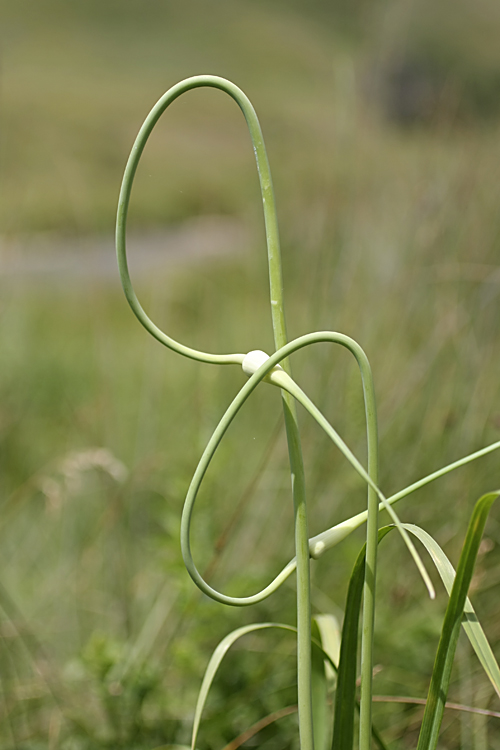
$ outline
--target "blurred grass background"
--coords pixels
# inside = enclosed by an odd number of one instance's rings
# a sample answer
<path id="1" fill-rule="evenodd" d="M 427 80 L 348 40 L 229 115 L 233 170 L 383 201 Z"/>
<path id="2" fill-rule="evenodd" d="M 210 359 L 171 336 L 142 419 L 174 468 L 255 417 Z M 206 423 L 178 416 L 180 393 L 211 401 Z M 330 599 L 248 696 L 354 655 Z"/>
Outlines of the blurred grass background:
<path id="1" fill-rule="evenodd" d="M 150 749 L 187 741 L 198 686 L 212 647 L 233 627 L 264 618 L 294 622 L 293 585 L 254 609 L 232 611 L 198 596 L 181 564 L 178 537 L 180 510 L 190 478 L 211 431 L 244 379 L 236 368 L 213 368 L 182 360 L 150 339 L 131 316 L 118 283 L 95 270 L 94 278 L 5 273 L 16 250 L 38 261 L 61 237 L 73 254 L 80 240 L 112 233 L 118 190 L 128 152 L 145 115 L 163 92 L 181 78 L 204 72 L 225 76 L 244 88 L 259 113 L 273 172 L 282 236 L 289 335 L 325 328 L 346 332 L 360 342 L 372 362 L 379 404 L 382 488 L 388 493 L 500 437 L 499 335 L 500 247 L 500 10 L 493 0 L 310 2 L 122 0 L 1 0 L 0 143 L 1 236 L 0 516 L 0 747 L 24 750 Z M 174 103 L 147 146 L 133 195 L 131 254 L 140 255 L 140 232 L 158 231 L 203 215 L 227 216 L 249 230 L 249 251 L 141 275 L 137 291 L 156 321 L 179 340 L 212 351 L 272 350 L 263 226 L 252 150 L 240 112 L 221 92 L 196 90 Z M 242 595 L 260 588 L 293 555 L 291 502 L 279 394 L 262 386 L 230 430 L 206 479 L 195 522 L 196 559 L 219 588 Z M 381 553 L 375 691 L 382 694 L 425 696 L 446 597 L 431 603 L 397 536 L 386 540 Z M 219 749 L 259 718 L 295 701 L 293 639 L 268 634 L 248 639 L 226 662 L 209 703 L 198 747 Z M 500 486 L 498 456 L 489 456 L 402 502 L 400 516 L 431 531 L 456 563 L 473 502 L 482 493 Z M 359 374 L 345 352 L 320 346 L 294 357 L 294 374 L 361 458 L 365 455 Z M 306 416 L 302 416 L 312 535 L 364 507 L 364 487 Z M 500 659 L 500 525 L 494 509 L 478 566 L 472 600 Z M 341 617 L 347 577 L 363 538 L 362 530 L 313 565 L 313 610 Z M 441 748 L 500 749 L 499 720 L 446 713 Z M 498 711 L 498 703 L 464 641 L 453 677 L 452 700 Z M 377 703 L 375 716 L 392 749 L 414 747 L 422 709 Z M 296 747 L 296 719 L 292 716 L 263 731 L 253 743 L 268 749 Z"/>

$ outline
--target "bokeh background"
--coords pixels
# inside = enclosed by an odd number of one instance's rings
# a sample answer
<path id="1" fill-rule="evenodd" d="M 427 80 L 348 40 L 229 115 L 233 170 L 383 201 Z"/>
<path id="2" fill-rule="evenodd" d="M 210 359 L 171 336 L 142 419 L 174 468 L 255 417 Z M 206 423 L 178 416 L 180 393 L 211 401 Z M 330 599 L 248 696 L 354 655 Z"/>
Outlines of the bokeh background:
<path id="1" fill-rule="evenodd" d="M 261 120 L 274 179 L 282 238 L 288 327 L 291 337 L 322 328 L 343 331 L 361 342 L 372 363 L 379 405 L 382 489 L 389 494 L 452 460 L 500 439 L 499 317 L 500 303 L 500 6 L 493 0 L 214 0 L 1 0 L 0 57 L 0 353 L 0 747 L 19 750 L 151 749 L 188 742 L 196 694 L 211 650 L 232 627 L 261 620 L 294 621 L 294 582 L 257 608 L 232 611 L 198 595 L 181 563 L 178 536 L 183 497 L 206 440 L 245 376 L 235 368 L 217 368 L 181 359 L 149 338 L 128 310 L 115 271 L 112 236 L 119 184 L 131 144 L 147 112 L 168 87 L 191 74 L 210 73 L 230 78 L 250 96 Z M 155 321 L 180 341 L 211 351 L 272 350 L 263 222 L 252 149 L 240 111 L 218 90 L 197 90 L 175 102 L 154 132 L 141 164 L 132 199 L 130 253 L 139 295 Z M 263 586 L 293 554 L 293 519 L 279 393 L 263 385 L 230 430 L 205 481 L 195 522 L 196 559 L 215 585 L 240 596 Z M 444 591 L 431 603 L 399 538 L 392 534 L 381 551 L 376 644 L 376 694 L 425 697 L 446 600 Z M 198 748 L 221 748 L 258 719 L 295 702 L 294 639 L 270 634 L 246 639 L 228 657 L 209 700 Z M 499 457 L 494 453 L 400 503 L 399 516 L 432 532 L 456 564 L 474 500 L 500 484 Z M 293 356 L 295 377 L 321 407 L 357 455 L 365 459 L 363 408 L 358 372 L 346 353 L 324 345 Z M 301 413 L 312 535 L 364 508 L 363 485 L 309 418 Z M 500 519 L 497 507 L 488 523 L 473 586 L 473 601 L 496 654 L 500 658 Z M 362 529 L 312 566 L 314 612 L 342 617 L 348 575 L 363 539 Z M 440 748 L 500 749 L 500 720 L 448 711 Z M 457 702 L 498 711 L 499 703 L 465 641 L 461 641 L 449 697 Z M 415 745 L 423 707 L 376 703 L 375 720 L 391 748 L 403 750 Z M 295 715 L 271 725 L 245 747 L 297 748 Z"/>

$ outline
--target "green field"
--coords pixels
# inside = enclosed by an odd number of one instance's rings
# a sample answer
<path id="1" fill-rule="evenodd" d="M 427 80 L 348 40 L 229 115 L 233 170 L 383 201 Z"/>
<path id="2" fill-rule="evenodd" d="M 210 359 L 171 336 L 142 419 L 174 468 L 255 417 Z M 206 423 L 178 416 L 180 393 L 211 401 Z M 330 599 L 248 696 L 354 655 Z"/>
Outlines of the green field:
<path id="1" fill-rule="evenodd" d="M 274 179 L 281 230 L 289 336 L 325 329 L 346 332 L 362 344 L 372 364 L 379 407 L 382 488 L 387 494 L 500 437 L 500 212 L 500 154 L 498 12 L 495 3 L 443 2 L 440 15 L 420 1 L 404 14 L 397 4 L 272 2 L 123 1 L 2 0 L 0 121 L 1 261 L 19 243 L 68 237 L 68 246 L 83 237 L 112 233 L 120 179 L 133 140 L 148 110 L 167 88 L 190 74 L 212 73 L 232 79 L 249 95 L 261 119 Z M 211 650 L 232 627 L 263 620 L 295 621 L 294 581 L 258 607 L 234 611 L 198 595 L 181 563 L 178 537 L 181 507 L 192 474 L 211 432 L 245 377 L 237 368 L 217 368 L 181 359 L 149 338 L 130 313 L 117 280 L 1 275 L 0 459 L 0 747 L 10 750 L 147 750 L 187 742 L 199 684 Z M 180 341 L 215 352 L 272 349 L 263 223 L 252 151 L 241 113 L 220 91 L 195 91 L 178 100 L 162 120 L 146 151 L 133 195 L 132 226 L 139 234 L 207 214 L 231 216 L 252 230 L 249 251 L 142 277 L 137 289 L 156 322 Z M 193 530 L 196 561 L 225 592 L 242 595 L 261 588 L 293 555 L 293 515 L 279 393 L 263 384 L 228 433 L 205 482 Z M 381 547 L 375 690 L 378 695 L 425 696 L 447 597 L 441 587 L 431 603 L 400 539 L 393 535 Z M 258 635 L 230 654 L 210 697 L 198 750 L 219 749 L 263 716 L 296 702 L 294 643 L 290 636 Z M 404 500 L 397 509 L 402 520 L 420 524 L 434 535 L 456 564 L 474 501 L 484 492 L 500 488 L 499 458 L 495 453 Z M 359 375 L 346 353 L 321 345 L 293 356 L 294 377 L 324 411 L 357 456 L 365 460 L 364 419 Z M 365 508 L 364 485 L 305 413 L 301 413 L 312 535 Z M 497 507 L 488 523 L 471 597 L 496 655 L 500 659 L 500 525 Z M 431 108 L 402 123 L 388 107 L 378 83 L 404 48 L 423 61 Z M 314 612 L 342 616 L 348 576 L 363 539 L 362 529 L 312 566 Z M 492 750 L 500 747 L 500 720 L 446 711 L 441 748 Z M 450 700 L 499 712 L 500 705 L 464 639 L 460 642 Z M 422 707 L 376 703 L 375 720 L 393 750 L 415 747 Z M 295 714 L 265 729 L 251 745 L 276 750 L 297 747 Z"/>

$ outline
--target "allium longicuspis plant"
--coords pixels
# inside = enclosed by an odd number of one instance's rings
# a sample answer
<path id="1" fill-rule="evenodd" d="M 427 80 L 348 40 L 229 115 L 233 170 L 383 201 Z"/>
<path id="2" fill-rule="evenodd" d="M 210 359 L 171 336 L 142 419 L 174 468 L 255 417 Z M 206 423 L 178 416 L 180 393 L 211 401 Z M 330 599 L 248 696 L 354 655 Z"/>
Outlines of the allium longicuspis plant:
<path id="1" fill-rule="evenodd" d="M 118 265 L 125 294 L 136 317 L 158 341 L 176 353 L 209 365 L 239 365 L 248 378 L 217 425 L 199 462 L 188 491 L 181 519 L 181 550 L 186 567 L 197 587 L 214 600 L 232 606 L 249 606 L 270 597 L 295 570 L 297 578 L 297 626 L 265 622 L 241 628 L 228 635 L 217 648 L 206 671 L 195 712 L 192 743 L 194 749 L 204 703 L 213 678 L 226 651 L 242 634 L 275 626 L 296 631 L 299 735 L 301 750 L 323 750 L 333 741 L 334 750 L 352 750 L 356 715 L 359 710 L 359 749 L 370 750 L 373 737 L 380 748 L 386 746 L 372 725 L 373 638 L 378 543 L 391 528 L 397 528 L 415 562 L 433 599 L 434 591 L 430 578 L 409 535 L 415 535 L 427 548 L 450 594 L 417 750 L 435 750 L 461 622 L 496 691 L 500 696 L 500 670 L 467 596 L 478 546 L 488 511 L 498 492 L 482 497 L 476 505 L 456 574 L 437 542 L 420 528 L 401 523 L 392 506 L 399 500 L 449 472 L 500 447 L 500 441 L 453 463 L 386 498 L 378 485 L 378 446 L 376 404 L 372 375 L 368 359 L 358 343 L 344 334 L 327 331 L 315 332 L 287 342 L 278 229 L 270 169 L 259 121 L 251 102 L 239 88 L 227 80 L 213 76 L 196 76 L 182 81 L 165 93 L 149 113 L 136 139 L 125 169 L 119 200 L 116 231 Z M 265 221 L 269 269 L 271 313 L 276 351 L 269 356 L 263 352 L 219 354 L 206 353 L 181 344 L 160 330 L 150 319 L 136 297 L 129 274 L 126 252 L 126 225 L 132 185 L 141 154 L 152 131 L 165 109 L 182 94 L 198 87 L 214 87 L 227 93 L 240 106 L 249 130 L 257 164 Z M 246 400 L 262 382 L 280 388 L 288 443 L 295 526 L 295 556 L 265 589 L 249 597 L 232 597 L 215 590 L 202 577 L 193 560 L 190 544 L 190 522 L 200 485 L 221 440 Z M 320 342 L 338 344 L 349 350 L 358 364 L 364 396 L 368 457 L 365 469 L 326 418 L 293 379 L 288 357 L 298 350 Z M 367 484 L 367 510 L 309 539 L 304 471 L 296 407 L 296 401 L 308 411 Z M 338 664 L 334 663 L 327 651 L 320 617 L 311 622 L 310 587 L 310 563 L 366 522 L 366 542 L 358 558 L 349 585 Z M 313 704 L 313 693 L 317 702 L 317 687 L 328 668 L 337 672 L 333 727 L 324 725 L 329 715 Z M 361 665 L 359 705 L 356 698 L 358 627 L 361 615 Z M 378 512 L 382 509 L 389 513 L 393 525 L 379 529 Z"/>

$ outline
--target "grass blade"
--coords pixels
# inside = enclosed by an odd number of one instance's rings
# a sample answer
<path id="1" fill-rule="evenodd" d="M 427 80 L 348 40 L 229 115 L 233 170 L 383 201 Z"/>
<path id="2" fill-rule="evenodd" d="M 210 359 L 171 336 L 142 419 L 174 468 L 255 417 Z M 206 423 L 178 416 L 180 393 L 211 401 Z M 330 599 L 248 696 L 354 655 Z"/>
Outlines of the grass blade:
<path id="1" fill-rule="evenodd" d="M 500 698 L 500 669 L 489 643 L 468 597 L 465 602 L 462 624 L 472 646 L 496 693 Z M 437 542 L 429 534 L 419 527 L 411 524 L 404 524 L 405 528 L 421 541 L 428 551 L 437 569 L 447 591 L 450 595 L 456 573 L 451 563 Z"/>
<path id="2" fill-rule="evenodd" d="M 198 697 L 194 717 L 190 750 L 195 750 L 201 718 L 210 688 L 220 665 L 230 647 L 240 638 L 249 633 L 265 629 L 276 628 L 296 633 L 297 629 L 293 626 L 280 623 L 266 622 L 241 627 L 228 634 L 218 645 L 214 651 L 207 666 Z M 320 615 L 315 618 L 317 627 L 324 640 L 324 646 L 315 635 L 312 644 L 313 659 L 315 654 L 320 655 L 323 669 L 330 669 L 333 673 L 337 672 L 337 667 L 331 647 L 332 637 L 325 638 L 326 629 L 324 620 L 326 616 Z M 374 726 L 372 732 L 375 740 L 381 750 L 388 750 Z M 354 670 L 354 703 L 355 709 L 359 709 L 355 694 L 356 682 L 356 664 Z M 394 527 L 390 526 L 380 531 L 378 540 Z M 363 575 L 364 573 L 364 547 L 362 551 L 363 559 Z M 359 617 L 359 603 L 358 608 L 358 621 Z"/>
<path id="3" fill-rule="evenodd" d="M 354 565 L 349 584 L 347 596 L 338 669 L 334 713 L 333 750 L 352 750 L 354 737 L 354 724 L 356 705 L 357 656 L 358 648 L 358 629 L 365 574 L 365 546 L 363 546 Z M 384 536 L 395 527 L 390 526 L 379 529 L 379 543 Z"/>
<path id="4" fill-rule="evenodd" d="M 352 750 L 354 738 L 354 726 L 356 699 L 357 658 L 358 644 L 358 630 L 363 588 L 365 567 L 365 547 L 364 545 L 354 565 L 349 584 L 343 627 L 337 681 L 334 711 L 334 722 L 332 746 L 333 750 Z"/>
<path id="5" fill-rule="evenodd" d="M 229 648 L 240 638 L 249 633 L 264 629 L 275 628 L 296 632 L 296 628 L 285 624 L 267 622 L 265 623 L 258 623 L 241 627 L 231 632 L 220 642 L 213 653 L 207 666 L 200 690 L 195 710 L 193 725 L 191 744 L 191 750 L 195 750 L 196 743 L 201 717 L 210 688 L 220 665 Z"/>
<path id="6" fill-rule="evenodd" d="M 444 711 L 454 657 L 468 590 L 473 573 L 478 550 L 487 517 L 492 504 L 500 493 L 494 492 L 483 496 L 477 502 L 473 512 L 460 558 L 445 617 L 437 652 L 422 725 L 416 750 L 434 750 L 437 746 L 439 731 Z"/>

